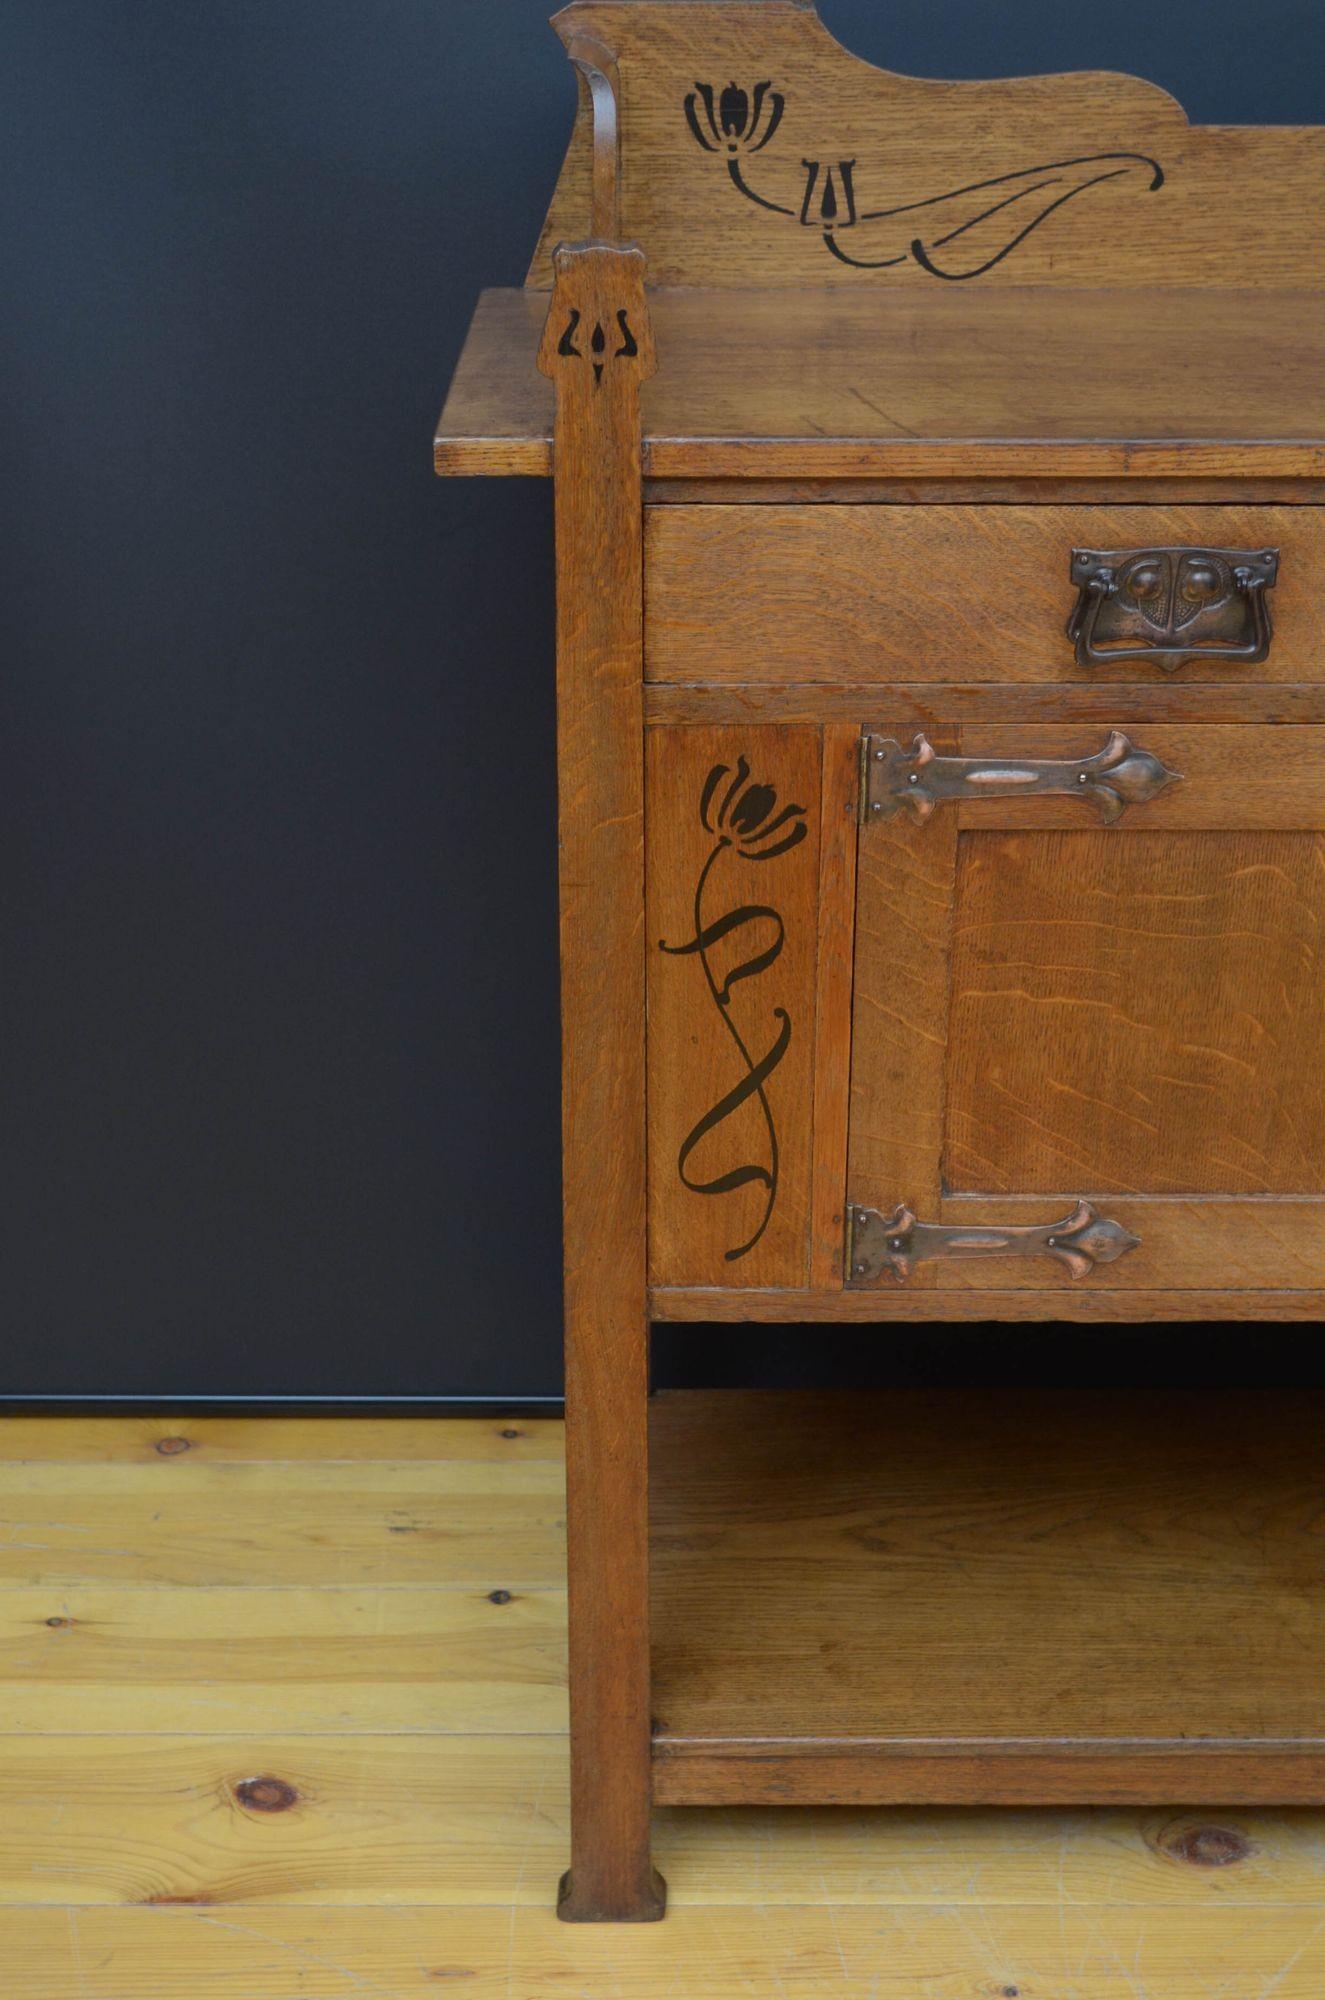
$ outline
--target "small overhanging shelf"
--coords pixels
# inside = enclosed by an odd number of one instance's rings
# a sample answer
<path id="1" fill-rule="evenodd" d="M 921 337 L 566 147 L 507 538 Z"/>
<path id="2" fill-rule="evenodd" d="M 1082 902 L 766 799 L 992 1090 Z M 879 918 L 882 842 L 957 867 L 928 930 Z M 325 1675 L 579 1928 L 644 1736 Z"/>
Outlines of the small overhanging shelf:
<path id="1" fill-rule="evenodd" d="M 649 297 L 660 368 L 642 392 L 645 470 L 652 478 L 864 478 L 1132 477 L 1325 478 L 1325 300 L 1317 293 L 1280 293 L 1268 314 L 1263 292 L 1227 290 L 1205 293 L 937 287 L 900 294 L 881 312 L 876 296 L 815 292 L 657 290 Z M 533 365 L 550 300 L 542 290 L 484 292 L 436 434 L 436 469 L 442 473 L 549 475 L 552 470 L 552 390 Z"/>

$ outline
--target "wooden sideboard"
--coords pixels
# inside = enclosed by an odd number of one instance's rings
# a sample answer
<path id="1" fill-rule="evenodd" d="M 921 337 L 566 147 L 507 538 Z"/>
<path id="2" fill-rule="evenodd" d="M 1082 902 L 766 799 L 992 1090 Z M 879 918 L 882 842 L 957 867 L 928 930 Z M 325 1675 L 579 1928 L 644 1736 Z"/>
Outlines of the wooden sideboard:
<path id="1" fill-rule="evenodd" d="M 439 472 L 552 475 L 556 508 L 573 1835 L 564 1917 L 644 1920 L 664 1909 L 648 1846 L 651 1802 L 952 1801 L 1325 1802 L 1325 1570 L 1320 1425 L 1310 1399 L 905 1397 L 649 1395 L 650 1321 L 990 1322 L 1057 1321 L 1068 1339 L 1166 1321 L 1318 1321 L 1325 1313 L 1325 135 L 1318 129 L 1193 127 L 1165 92 L 1122 75 L 943 84 L 888 75 L 846 54 L 803 0 L 575 0 L 555 22 L 581 81 L 577 127 L 525 288 L 482 296 L 435 441 Z"/>

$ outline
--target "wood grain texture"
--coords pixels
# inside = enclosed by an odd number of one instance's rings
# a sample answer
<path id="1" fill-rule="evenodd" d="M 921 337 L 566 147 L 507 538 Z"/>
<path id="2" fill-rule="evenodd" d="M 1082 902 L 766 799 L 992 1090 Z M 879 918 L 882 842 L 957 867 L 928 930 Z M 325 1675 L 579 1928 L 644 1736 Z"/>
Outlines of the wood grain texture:
<path id="1" fill-rule="evenodd" d="M 561 1582 L 523 1588 L 494 1572 L 493 1584 L 338 1585 L 327 1581 L 260 1586 L 189 1584 L 71 1584 L 55 1581 L 0 1586 L 0 1712 L 6 1728 L 40 1734 L 277 1734 L 283 1737 L 388 1733 L 419 1737 L 434 1733 L 566 1730 L 565 1591 Z M 445 1577 L 447 1560 L 439 1550 L 435 1568 Z M 330 1462 L 323 1470 L 328 1488 L 335 1480 Z"/>
<path id="2" fill-rule="evenodd" d="M 486 1905 L 497 1925 L 509 1910 L 547 1909 L 547 1882 L 565 1849 L 569 1821 L 565 1745 L 555 1738 L 523 1735 L 410 1744 L 399 1739 L 288 1740 L 255 1732 L 239 1739 L 192 1736 L 175 1740 L 0 1737 L 0 1932 L 23 1907 L 72 1904 L 85 1908 L 194 1905 L 258 1922 L 280 1910 L 373 1908 L 430 1907 L 438 1914 Z M 774 1906 L 991 1910 L 1007 1905 L 1105 1913 L 1115 1904 L 1208 1915 L 1224 1906 L 1308 1910 L 1325 1895 L 1325 1847 L 1318 1821 L 1302 1813 L 1221 1812 L 1214 1820 L 1165 1808 L 1144 1814 L 1113 1811 L 972 1812 L 748 1811 L 739 1816 L 660 1811 L 656 1843 L 673 1891 L 672 1910 Z M 730 1764 L 695 1756 L 659 1762 L 662 1789 L 729 1783 Z M 266 1811 L 250 1802 L 254 1777 L 268 1780 Z M 828 1760 L 798 1759 L 811 1774 Z"/>
<path id="3" fill-rule="evenodd" d="M 808 1740 L 780 1745 L 742 1744 L 733 1755 L 708 1741 L 661 1747 L 655 1771 L 655 1796 L 660 1803 L 688 1806 L 802 1805 L 828 1796 L 850 1807 L 906 1804 L 918 1798 L 945 1806 L 1038 1804 L 1061 1797 L 1099 1805 L 1152 1802 L 1181 1796 L 1188 1810 L 1325 1801 L 1325 1738 L 1307 1749 L 1300 1743 L 1215 1748 L 1177 1742 L 1159 1752 L 1152 1744 L 1122 1745 L 1106 1752 L 1057 1743 L 1052 1749 L 985 1742 L 930 1753 L 899 1739 L 853 1740 L 846 1744 Z"/>
<path id="4" fill-rule="evenodd" d="M 739 681 L 757 657 L 761 679 L 1034 683 L 1167 680 L 1163 670 L 1130 660 L 1082 669 L 1063 628 L 1078 595 L 1068 578 L 1072 548 L 1127 549 L 1166 545 L 1281 549 L 1280 583 L 1270 595 L 1276 632 L 1265 662 L 1193 661 L 1176 670 L 1183 681 L 1263 685 L 1317 681 L 1325 671 L 1325 516 L 1313 507 L 1139 506 L 1106 507 L 652 507 L 648 513 L 647 671 L 651 680 Z"/>
<path id="5" fill-rule="evenodd" d="M 639 250 L 589 243 L 561 247 L 539 365 L 555 386 L 559 895 L 560 901 L 567 1528 L 572 1740 L 572 1865 L 563 1887 L 562 1913 L 569 1919 L 657 1918 L 663 1893 L 649 1860 L 649 1661 L 636 1609 L 647 1593 L 647 1400 L 644 875 L 642 677 L 642 521 L 639 390 L 656 365 Z"/>
<path id="6" fill-rule="evenodd" d="M 950 83 L 900 76 L 858 60 L 835 41 L 810 7 L 657 6 L 578 0 L 557 18 L 564 40 L 589 33 L 615 56 L 622 80 L 623 234 L 642 243 L 658 284 L 830 289 L 868 298 L 876 310 L 942 287 L 923 267 L 912 245 L 920 237 L 941 269 L 955 274 L 979 270 L 1044 210 L 1047 219 L 961 293 L 1035 281 L 1066 292 L 1111 278 L 1157 291 L 1225 281 L 1231 241 L 1256 242 L 1263 287 L 1325 284 L 1325 230 L 1317 202 L 1325 138 L 1318 128 L 1192 127 L 1174 100 L 1152 84 L 1122 75 L 1089 74 Z M 760 202 L 781 205 L 782 215 L 742 198 L 732 184 L 721 133 L 707 151 L 688 128 L 684 102 L 698 79 L 715 88 L 767 78 L 784 101 L 783 117 L 773 126 L 771 101 L 740 124 L 736 164 Z M 547 284 L 555 244 L 586 233 L 582 164 L 578 160 L 553 205 L 529 277 Z M 818 201 L 807 202 L 807 161 L 854 165 L 854 211 L 839 177 L 834 256 L 826 248 Z M 1049 162 L 1030 196 L 1022 180 L 1009 217 L 1006 187 L 925 208 L 950 191 L 1026 170 Z M 1073 171 L 1084 155 L 1142 153 L 1163 166 L 1164 184 L 1153 191 L 1151 167 L 1114 161 Z M 888 260 L 886 269 L 855 269 L 841 259 Z M 1112 166 L 1117 177 L 1073 192 Z"/>
<path id="7" fill-rule="evenodd" d="M 1311 1551 L 1324 1417 L 1319 1399 L 1269 1394 L 980 1393 L 670 1394 L 655 1398 L 653 1424 L 655 1756 L 730 1757 L 730 1798 L 762 1799 L 760 1760 L 838 1757 L 869 1744 L 882 1797 L 960 1798 L 985 1745 L 1038 1753 L 1041 1798 L 1090 1799 L 1090 1758 L 1108 1760 L 1108 1797 L 1160 1801 L 1203 1754 L 1238 1756 L 1241 1796 L 1299 1798 L 1325 1790 L 1319 1661 L 1325 1641 L 1325 1595 Z M 997 1759 L 980 1781 L 997 1798 Z M 823 1796 L 811 1775 L 795 1796 Z"/>
<path id="8" fill-rule="evenodd" d="M 819 857 L 817 966 L 816 990 L 810 1283 L 830 1286 L 843 1280 L 847 1188 L 860 760 L 860 733 L 852 725 L 832 724 L 822 732 L 822 770 Z"/>
<path id="9" fill-rule="evenodd" d="M 938 816 L 921 828 L 904 818 L 863 827 L 858 851 L 855 967 L 848 1156 L 848 1200 L 858 1205 L 891 1209 L 905 1199 L 920 1215 L 933 1210 L 940 1199 L 951 947 L 957 856 L 956 816 Z M 922 1266 L 907 1291 L 931 1289 L 936 1281 L 933 1266 Z M 940 730 L 934 747 L 948 749 L 956 737 Z"/>
<path id="10" fill-rule="evenodd" d="M 238 1735 L 0 1737 L 0 1907 L 27 1904 L 261 1906 L 530 1903 L 545 1907 L 570 1834 L 566 1745 L 562 1735 L 510 1735 L 425 1741 L 399 1736 L 285 1738 L 252 1728 Z M 537 1864 L 525 1883 L 519 1864 L 521 1852 Z"/>
<path id="11" fill-rule="evenodd" d="M 569 1821 L 564 1746 L 553 1739 L 515 1736 L 411 1747 L 395 1742 L 289 1744 L 256 1736 L 241 1741 L 192 1738 L 172 1743 L 0 1739 L 7 1754 L 0 1790 L 0 1904 L 10 1912 L 43 1904 L 233 1907 L 258 1920 L 280 1909 L 390 1906 L 546 1908 L 546 1877 L 564 1849 Z M 748 1907 L 754 1866 L 764 1905 L 989 1909 L 1013 1906 L 1106 1910 L 1115 1904 L 1208 1913 L 1220 1907 L 1307 1909 L 1322 1896 L 1322 1845 L 1318 1823 L 1306 1814 L 1221 1813 L 1213 1826 L 1191 1813 L 1099 1811 L 941 1814 L 920 1809 L 882 1813 L 803 1809 L 796 1813 L 750 1810 L 738 1820 L 664 1810 L 657 1817 L 657 1845 L 673 1886 L 673 1909 Z M 280 1813 L 254 1811 L 235 1790 L 255 1772 L 289 1785 L 299 1796 Z M 660 1781 L 698 1789 L 705 1767 L 698 1756 L 660 1766 Z"/>
<path id="12" fill-rule="evenodd" d="M 703 1992 L 706 2000 L 743 2000 L 766 1989 L 786 2000 L 915 2000 L 958 2000 L 1036 1991 L 1089 2000 L 1207 2000 L 1220 1988 L 1282 2000 L 1316 2000 L 1325 1971 L 1325 1944 L 1317 1911 L 1218 1907 L 1187 1915 L 1127 1907 L 1105 1914 L 1008 1905 L 975 1915 L 967 1909 L 868 1908 L 685 1910 L 624 1946 L 613 1929 L 568 1932 L 537 1910 L 501 1916 L 488 1905 L 446 1913 L 400 1906 L 385 1921 L 378 1910 L 264 1910 L 235 1915 L 183 1910 L 33 1910 L 15 1914 L 0 1932 L 0 1973 L 10 2000 L 65 2000 L 78 1991 L 92 2000 L 178 2000 L 183 1967 L 191 2000 L 364 2000 L 432 2000 L 452 1982 L 476 2000 L 542 2000 L 548 1992 L 610 1993 L 627 2000 Z"/>
<path id="13" fill-rule="evenodd" d="M 1101 1290 L 1067 1285 L 1050 1290 L 923 1290 L 914 1281 L 904 1287 L 847 1292 L 828 1290 L 657 1289 L 650 1294 L 651 1317 L 658 1322 L 889 1325 L 917 1322 L 1042 1322 L 1097 1323 L 1142 1335 L 1149 1323 L 1201 1323 L 1212 1321 L 1316 1323 L 1325 1318 L 1325 1289 L 1287 1289 Z"/>
<path id="14" fill-rule="evenodd" d="M 1005 724 L 1091 724 L 1135 730 L 1155 723 L 1317 726 L 1325 721 L 1325 685 L 1241 687 L 1190 684 L 1165 677 L 1164 684 L 1027 686 L 986 683 L 957 688 L 946 684 L 889 685 L 884 693 L 877 685 L 853 683 L 650 683 L 645 689 L 645 722 L 648 727 L 710 726 L 763 723 L 822 727 L 844 723 L 879 730 L 881 718 L 887 732 L 908 741 L 917 731 L 951 726 L 958 715 L 963 727 Z"/>
<path id="15" fill-rule="evenodd" d="M 957 878 L 943 1159 L 948 1189 L 1017 1194 L 1074 1187 L 1083 1192 L 1317 1194 L 1325 1191 L 1325 1016 L 1318 1002 L 1325 900 L 1325 842 L 1317 833 L 1127 833 L 1108 831 L 963 835 Z"/>
<path id="16" fill-rule="evenodd" d="M 755 470 L 745 477 L 703 476 L 645 477 L 645 505 L 902 505 L 977 504 L 986 505 L 1215 504 L 1319 505 L 1325 503 L 1325 485 L 1319 479 L 1274 477 L 1184 477 L 1180 476 L 1038 477 L 1029 473 L 1002 479 L 958 476 L 830 478 L 761 476 Z"/>
<path id="17" fill-rule="evenodd" d="M 1045 489 L 1043 481 L 1112 480 L 1115 498 L 1135 499 L 1138 481 L 1195 481 L 1192 497 L 1228 504 L 1239 484 L 1257 480 L 1319 482 L 1325 475 L 1325 328 L 1314 293 L 1276 294 L 1272 314 L 1256 286 L 1186 295 L 1146 289 L 982 288 L 978 285 L 898 291 L 881 312 L 877 291 L 650 291 L 650 308 L 666 366 L 643 392 L 644 470 L 652 479 L 736 479 L 751 499 L 750 480 L 803 480 L 850 481 L 930 482 L 917 499 L 963 497 L 931 490 L 933 481 L 980 480 L 1005 500 L 1018 482 L 1034 482 L 1029 499 L 1072 497 Z M 532 366 L 548 301 L 545 291 L 484 292 L 437 428 L 434 463 L 440 473 L 551 473 L 553 399 Z M 1278 497 L 1313 498 L 1308 485 Z"/>
<path id="18" fill-rule="evenodd" d="M 820 835 L 820 732 L 773 729 L 651 731 L 647 748 L 648 1125 L 650 1164 L 650 1267 L 652 1283 L 796 1284 L 807 1281 L 810 1224 Z"/>
<path id="19" fill-rule="evenodd" d="M 549 302 L 548 292 L 485 289 L 480 295 L 450 382 L 434 436 L 433 467 L 439 475 L 529 474 L 549 477 L 553 470 L 554 396 L 550 382 L 535 369 L 535 359 L 545 326 Z"/>
<path id="20" fill-rule="evenodd" d="M 442 1568 L 458 1583 L 485 1589 L 559 1585 L 563 1579 L 565 1502 L 562 1470 L 554 1461 L 498 1466 L 478 1462 L 342 1463 L 333 1482 L 316 1462 L 190 1465 L 188 1478 L 176 1477 L 174 1463 L 11 1462 L 0 1466 L 0 1579 L 29 1585 L 70 1586 L 111 1582 L 362 1586 L 431 1584 Z"/>
<path id="21" fill-rule="evenodd" d="M 561 1417 L 520 1414 L 450 1418 L 410 1414 L 380 1418 L 328 1414 L 314 1417 L 220 1416 L 185 1410 L 175 1413 L 61 1416 L 15 1413 L 0 1418 L 0 1463 L 159 1464 L 162 1479 L 191 1480 L 196 1467 L 219 1462 L 276 1465 L 287 1463 L 459 1463 L 521 1464 L 532 1460 L 560 1466 L 564 1457 Z"/>

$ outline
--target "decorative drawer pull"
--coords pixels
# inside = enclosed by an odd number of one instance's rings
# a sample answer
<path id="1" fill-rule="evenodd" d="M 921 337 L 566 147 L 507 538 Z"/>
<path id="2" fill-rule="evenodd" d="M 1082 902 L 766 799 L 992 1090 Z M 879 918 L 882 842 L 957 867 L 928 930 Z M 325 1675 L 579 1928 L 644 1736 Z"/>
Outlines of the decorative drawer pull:
<path id="1" fill-rule="evenodd" d="M 993 1227 L 980 1225 L 952 1226 L 922 1223 L 904 1203 L 890 1217 L 870 1208 L 853 1207 L 848 1210 L 848 1288 L 867 1288 L 880 1283 L 886 1271 L 897 1283 L 905 1282 L 921 1262 L 952 1258 L 1051 1256 L 1066 1267 L 1074 1281 L 1083 1278 L 1099 1263 L 1112 1262 L 1138 1247 L 1140 1239 L 1083 1199 L 1065 1220 L 1043 1225 Z"/>
<path id="2" fill-rule="evenodd" d="M 938 755 L 923 734 L 917 735 L 909 751 L 890 738 L 867 736 L 864 741 L 866 771 L 862 790 L 867 816 L 887 818 L 906 808 L 922 823 L 940 802 L 1041 794 L 1075 795 L 1092 804 L 1107 823 L 1118 820 L 1129 805 L 1145 803 L 1181 777 L 1149 752 L 1136 748 L 1122 731 L 1112 731 L 1103 749 L 1091 757 L 1062 760 L 981 759 Z"/>
<path id="3" fill-rule="evenodd" d="M 1266 594 L 1277 582 L 1279 551 L 1181 547 L 1162 547 L 1128 551 L 1072 550 L 1070 576 L 1080 595 L 1065 627 L 1080 666 L 1089 667 L 1129 659 L 1143 659 L 1171 671 L 1190 660 L 1206 658 L 1256 663 L 1267 658 L 1273 632 Z"/>

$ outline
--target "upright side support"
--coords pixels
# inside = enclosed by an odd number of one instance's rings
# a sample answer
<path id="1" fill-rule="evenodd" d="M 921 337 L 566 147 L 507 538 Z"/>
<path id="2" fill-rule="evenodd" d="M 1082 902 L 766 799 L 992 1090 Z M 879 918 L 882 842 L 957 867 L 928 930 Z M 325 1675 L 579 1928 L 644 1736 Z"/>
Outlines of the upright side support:
<path id="1" fill-rule="evenodd" d="M 666 1891 L 650 1860 L 651 1792 L 647 1481 L 648 1331 L 646 1289 L 642 611 L 643 574 L 640 385 L 655 367 L 640 249 L 597 241 L 560 247 L 539 367 L 556 385 L 555 473 L 565 1258 L 565 1311 L 570 1650 L 572 1857 L 561 1891 L 560 1916 L 573 1921 L 644 1921 L 662 1916 Z"/>

